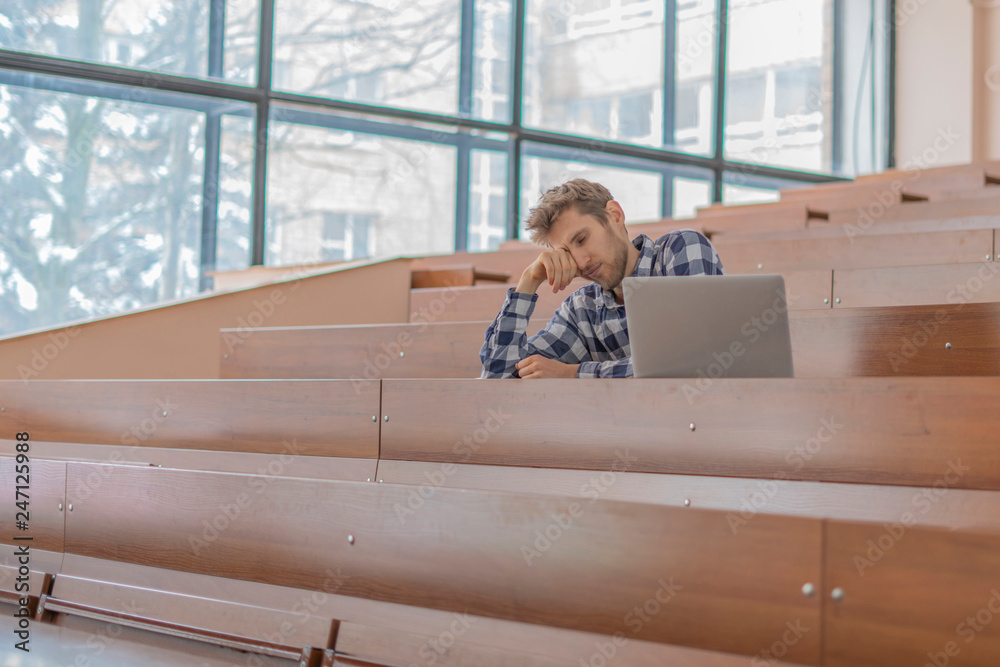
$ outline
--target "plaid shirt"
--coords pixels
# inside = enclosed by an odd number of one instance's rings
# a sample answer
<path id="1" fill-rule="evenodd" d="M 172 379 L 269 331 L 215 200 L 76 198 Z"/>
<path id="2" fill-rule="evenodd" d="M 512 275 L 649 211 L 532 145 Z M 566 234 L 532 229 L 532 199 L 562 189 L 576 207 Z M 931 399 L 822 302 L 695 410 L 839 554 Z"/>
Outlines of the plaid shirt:
<path id="1" fill-rule="evenodd" d="M 562 304 L 546 328 L 528 339 L 526 331 L 538 294 L 527 295 L 510 288 L 500 313 L 487 330 L 480 354 L 483 365 L 482 378 L 518 377 L 515 363 L 535 353 L 568 364 L 579 364 L 577 376 L 583 378 L 610 377 L 629 377 L 633 375 L 624 305 L 616 303 L 613 292 L 604 289 L 596 283 L 591 283 L 572 293 Z M 724 275 L 724 270 L 716 251 L 705 236 L 693 229 L 672 232 L 653 241 L 643 233 L 631 242 L 641 253 L 632 276 Z"/>

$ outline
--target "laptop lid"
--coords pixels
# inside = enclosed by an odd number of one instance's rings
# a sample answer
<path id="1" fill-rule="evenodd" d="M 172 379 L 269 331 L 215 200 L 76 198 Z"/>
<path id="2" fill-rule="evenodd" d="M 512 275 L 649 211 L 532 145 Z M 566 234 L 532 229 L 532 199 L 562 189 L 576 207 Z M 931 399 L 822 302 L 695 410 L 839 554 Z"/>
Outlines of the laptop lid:
<path id="1" fill-rule="evenodd" d="M 622 281 L 634 377 L 666 377 L 692 378 L 749 377 L 793 377 L 793 366 L 784 281 L 781 275 L 629 277 Z"/>

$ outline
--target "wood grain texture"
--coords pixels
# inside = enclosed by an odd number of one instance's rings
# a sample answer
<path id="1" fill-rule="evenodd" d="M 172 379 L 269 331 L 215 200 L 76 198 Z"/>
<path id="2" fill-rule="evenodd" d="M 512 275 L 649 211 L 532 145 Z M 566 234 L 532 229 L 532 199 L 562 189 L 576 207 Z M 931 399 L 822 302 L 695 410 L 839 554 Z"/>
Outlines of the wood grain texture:
<path id="1" fill-rule="evenodd" d="M 805 229 L 810 218 L 817 216 L 825 216 L 825 212 L 813 211 L 804 203 L 796 202 L 769 202 L 758 204 L 730 205 L 715 205 L 698 209 L 695 220 L 709 232 L 737 233 L 751 231 L 764 231 Z"/>
<path id="2" fill-rule="evenodd" d="M 65 619 L 56 623 L 32 622 L 29 660 L 20 664 L 32 667 L 63 667 L 81 665 L 108 667 L 194 667 L 230 667 L 247 664 L 248 653 L 187 640 L 183 640 L 88 619 Z M 258 655 L 251 664 L 257 667 L 287 667 L 291 664 L 286 660 Z M 13 637 L 15 619 L 12 614 L 1 613 L 0 630 L 6 637 Z M 12 654 L 14 650 L 7 644 L 4 648 Z"/>
<path id="3" fill-rule="evenodd" d="M 261 454 L 244 452 L 180 449 L 161 447 L 137 447 L 50 442 L 37 442 L 32 444 L 34 458 L 62 461 L 82 461 L 201 470 L 280 475 L 286 476 L 363 481 L 374 477 L 377 461 L 373 459 L 282 454 Z M 14 442 L 0 440 L 0 456 L 9 456 L 14 454 Z M 70 501 L 77 496 L 78 489 L 69 489 Z"/>
<path id="4" fill-rule="evenodd" d="M 978 196 L 938 201 L 908 203 L 905 207 L 884 207 L 873 203 L 866 207 L 850 207 L 831 210 L 828 224 L 835 225 L 850 225 L 873 226 L 894 222 L 936 219 L 941 220 L 971 216 L 994 215 L 1000 210 L 1000 188 L 995 192 L 991 189 L 983 189 Z"/>
<path id="5" fill-rule="evenodd" d="M 1000 583 L 996 578 L 1000 567 L 1000 536 L 993 534 L 951 532 L 898 525 L 828 523 L 824 619 L 825 665 L 832 667 L 896 667 L 931 664 L 993 667 L 1000 655 Z M 845 595 L 839 603 L 828 599 L 832 588 L 841 586 Z"/>
<path id="6" fill-rule="evenodd" d="M 982 261 L 986 255 L 991 255 L 993 247 L 993 230 L 984 230 L 874 235 L 813 239 L 742 241 L 720 235 L 713 243 L 729 273 L 774 273 L 788 270 L 860 268 L 938 264 L 951 264 Z"/>
<path id="7" fill-rule="evenodd" d="M 1000 450 L 995 446 L 1000 420 L 993 398 L 1000 389 L 1000 378 L 730 379 L 697 385 L 685 380 L 651 379 L 610 382 L 603 380 L 545 380 L 537 382 L 470 380 L 383 380 L 383 411 L 390 419 L 382 427 L 382 459 L 611 470 L 622 447 L 631 449 L 632 471 L 770 478 L 781 472 L 790 479 L 926 486 L 936 483 L 954 460 L 971 467 L 954 486 L 958 488 L 1000 490 Z"/>
<path id="8" fill-rule="evenodd" d="M 985 260 L 980 262 L 948 265 L 858 269 L 846 269 L 834 271 L 833 282 L 834 308 L 881 306 L 897 306 L 995 302 L 1000 301 L 1000 279 L 994 279 L 1000 271 L 1000 264 Z"/>
<path id="9" fill-rule="evenodd" d="M 582 664 L 618 664 L 633 667 L 747 667 L 759 664 L 759 658 L 659 644 L 629 638 L 627 634 L 617 637 L 572 631 L 556 628 L 539 628 L 534 642 L 515 648 L 470 642 L 465 639 L 466 619 L 458 615 L 452 625 L 445 628 L 437 635 L 430 636 L 379 627 L 348 623 L 341 625 L 336 651 L 347 659 L 369 661 L 365 664 L 392 665 L 415 665 L 431 663 L 443 667 L 578 667 Z M 468 616 L 469 628 L 483 619 Z M 778 667 L 790 666 L 790 662 L 765 662 Z M 601 663 L 601 656 L 608 662 Z"/>
<path id="10" fill-rule="evenodd" d="M 920 184 L 916 181 L 905 182 L 888 186 L 882 183 L 871 184 L 851 181 L 822 184 L 801 188 L 781 189 L 781 202 L 799 202 L 825 210 L 868 205 L 871 202 L 880 202 L 886 206 L 898 205 L 927 200 L 929 195 L 920 189 Z"/>
<path id="11" fill-rule="evenodd" d="M 262 329 L 235 352 L 220 360 L 220 370 L 224 378 L 339 378 L 353 381 L 376 380 L 383 377 L 479 377 L 483 368 L 478 355 L 489 321 L 471 322 L 427 323 L 391 325 Z"/>
<path id="12" fill-rule="evenodd" d="M 441 288 L 410 290 L 410 322 L 415 324 L 424 323 L 481 321 L 491 322 L 500 311 L 511 285 L 478 285 L 473 287 Z M 556 310 L 569 295 L 590 282 L 578 277 L 565 289 L 555 294 L 547 287 L 540 288 L 532 319 L 540 325 L 549 320 Z"/>
<path id="13" fill-rule="evenodd" d="M 378 382 L 356 381 L 241 381 L 237 380 L 133 381 L 72 380 L 68 381 L 0 382 L 0 402 L 17 393 L 17 415 L 34 440 L 149 447 L 236 451 L 288 455 L 338 456 L 353 458 L 378 458 L 378 426 L 371 418 L 378 413 L 379 391 Z"/>
<path id="14" fill-rule="evenodd" d="M 224 572 L 231 578 L 310 589 L 329 570 L 338 567 L 343 579 L 339 594 L 606 634 L 634 627 L 633 638 L 752 655 L 779 639 L 787 621 L 801 620 L 811 628 L 819 621 L 819 601 L 800 594 L 802 583 L 819 579 L 820 522 L 797 518 L 761 516 L 734 535 L 723 513 L 608 501 L 585 504 L 564 498 L 439 489 L 409 516 L 400 513 L 417 490 L 405 486 L 274 478 L 257 494 L 250 476 L 120 466 L 96 495 L 81 503 L 67 523 L 66 548 L 68 553 L 205 574 Z M 819 635 L 807 634 L 789 651 L 788 659 L 809 664 L 818 663 Z M 647 603 L 658 609 L 636 628 L 634 608 Z M 71 486 L 92 464 L 69 463 L 67 473 Z M 522 547 L 539 549 L 539 556 L 528 559 Z M 670 583 L 684 587 L 669 595 Z M 549 545 L 538 537 L 549 531 Z"/>
<path id="15" fill-rule="evenodd" d="M 750 231 L 721 235 L 717 238 L 729 241 L 781 241 L 824 238 L 833 239 L 843 238 L 856 240 L 863 236 L 876 236 L 894 234 L 915 234 L 952 231 L 969 231 L 1000 228 L 1000 214 L 892 221 L 875 224 L 862 223 L 858 224 L 832 225 L 822 220 L 814 222 L 805 229 L 774 231 Z"/>
<path id="16" fill-rule="evenodd" d="M 801 481 L 769 477 L 764 479 L 628 472 L 624 464 L 611 471 L 534 468 L 503 465 L 446 464 L 434 462 L 383 460 L 379 462 L 378 479 L 388 483 L 557 495 L 578 498 L 594 498 L 728 511 L 736 514 L 732 519 L 737 527 L 760 513 L 856 521 L 896 521 L 905 512 L 913 513 L 915 525 L 962 530 L 1000 531 L 1000 492 L 953 488 L 933 503 L 925 503 L 926 492 L 934 493 L 934 487 L 919 487 Z"/>
<path id="17" fill-rule="evenodd" d="M 475 270 L 473 264 L 451 265 L 441 265 L 412 271 L 411 288 L 425 288 L 455 286 L 470 286 L 474 284 L 474 274 Z"/>
<path id="18" fill-rule="evenodd" d="M 14 535 L 34 537 L 31 542 L 20 542 L 35 550 L 63 551 L 64 519 L 65 511 L 58 506 L 65 503 L 66 464 L 62 462 L 31 459 L 28 463 L 30 470 L 26 492 L 28 497 L 29 531 L 17 530 L 15 523 L 15 513 L 21 511 L 15 506 L 16 486 L 23 483 L 15 472 L 17 464 L 13 456 L 0 456 L 0 496 L 4 501 L 0 506 L 0 543 L 11 545 L 19 544 L 12 539 Z M 33 562 L 32 566 L 37 569 L 40 565 Z"/>
<path id="19" fill-rule="evenodd" d="M 286 653 L 292 647 L 298 654 L 304 646 L 332 648 L 336 629 L 331 619 L 312 613 L 303 606 L 295 612 L 270 608 L 264 599 L 252 605 L 113 583 L 59 575 L 46 602 L 46 609 L 137 627 L 149 623 L 151 631 L 169 634 L 170 629 L 190 629 L 195 638 L 201 631 L 203 640 L 213 644 L 213 635 L 241 638 L 265 648 L 272 645 Z"/>

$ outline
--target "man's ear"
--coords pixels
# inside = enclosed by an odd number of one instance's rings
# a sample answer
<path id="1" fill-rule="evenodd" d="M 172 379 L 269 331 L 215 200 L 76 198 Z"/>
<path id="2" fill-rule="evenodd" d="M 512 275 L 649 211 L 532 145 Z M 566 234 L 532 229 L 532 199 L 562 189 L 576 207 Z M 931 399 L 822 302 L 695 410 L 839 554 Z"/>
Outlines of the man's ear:
<path id="1" fill-rule="evenodd" d="M 619 226 L 624 227 L 625 218 L 623 210 L 618 202 L 614 200 L 609 200 L 605 207 L 606 212 L 609 218 L 609 222 L 614 226 L 618 227 Z"/>

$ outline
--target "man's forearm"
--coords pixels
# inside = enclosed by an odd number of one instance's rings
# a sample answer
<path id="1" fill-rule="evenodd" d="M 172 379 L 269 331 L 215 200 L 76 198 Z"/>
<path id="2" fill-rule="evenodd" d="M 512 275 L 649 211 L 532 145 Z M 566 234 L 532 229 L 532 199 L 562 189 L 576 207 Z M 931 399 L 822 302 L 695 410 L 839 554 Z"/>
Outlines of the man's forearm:
<path id="1" fill-rule="evenodd" d="M 524 294 L 536 294 L 538 289 L 543 281 L 532 278 L 526 270 L 522 275 L 515 290 L 516 292 Z"/>

